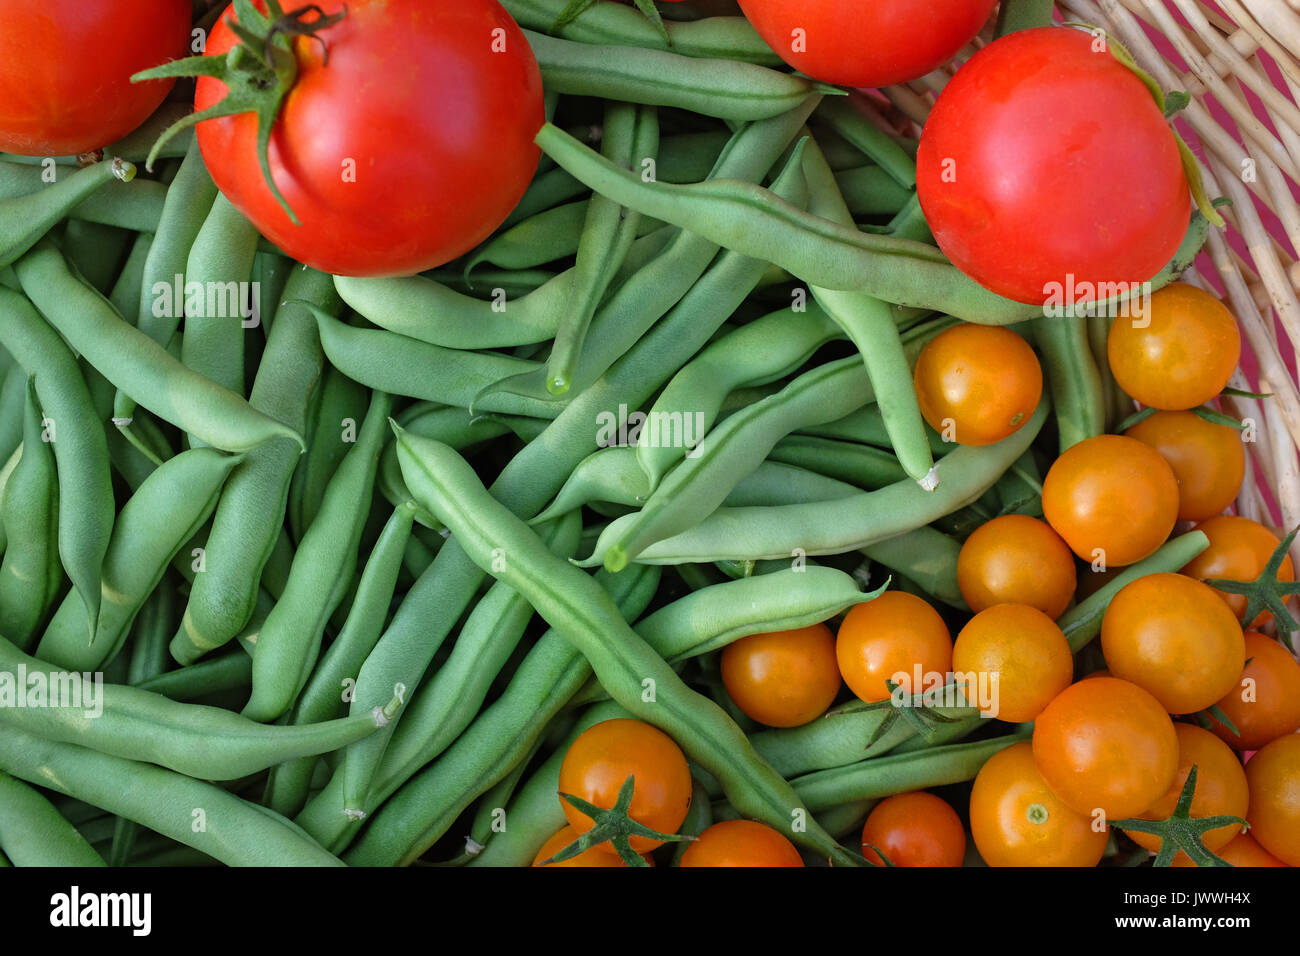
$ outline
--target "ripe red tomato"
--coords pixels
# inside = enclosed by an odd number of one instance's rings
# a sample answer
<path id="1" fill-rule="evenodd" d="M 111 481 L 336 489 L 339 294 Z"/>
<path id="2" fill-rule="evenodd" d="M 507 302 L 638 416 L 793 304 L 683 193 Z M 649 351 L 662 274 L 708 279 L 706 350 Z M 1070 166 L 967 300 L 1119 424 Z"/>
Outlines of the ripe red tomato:
<path id="1" fill-rule="evenodd" d="M 1050 468 L 1043 484 L 1042 503 L 1046 520 L 1078 556 L 1089 562 L 1100 560 L 1107 567 L 1129 565 L 1150 555 L 1164 543 L 1176 522 L 1178 503 L 1178 486 L 1172 470 L 1159 453 L 1136 439 L 1112 435 L 1100 435 L 1080 442 L 1065 451 Z"/>
<path id="2" fill-rule="evenodd" d="M 1191 411 L 1159 411 L 1128 429 L 1124 434 L 1154 448 L 1172 467 L 1179 489 L 1178 521 L 1201 521 L 1219 514 L 1233 502 L 1241 489 L 1245 464 L 1244 446 L 1239 433 L 1233 428 L 1207 421 Z"/>
<path id="3" fill-rule="evenodd" d="M 1207 708 L 1231 692 L 1239 680 L 1246 657 L 1244 639 L 1239 623 L 1210 587 L 1180 574 L 1155 572 L 1129 583 L 1115 595 L 1102 618 L 1101 643 L 1107 666 L 1116 677 L 1133 682 L 1155 696 L 1171 714 L 1190 714 Z"/>
<path id="4" fill-rule="evenodd" d="M 577 737 L 566 752 L 560 771 L 558 792 L 575 796 L 598 807 L 609 809 L 615 805 L 620 790 L 629 776 L 634 777 L 634 789 L 629 814 L 632 819 L 660 833 L 674 833 L 686 817 L 691 801 L 692 787 L 689 769 L 685 756 L 673 740 L 652 725 L 633 719 L 613 719 L 596 724 Z M 580 835 L 593 828 L 595 821 L 560 797 L 567 821 Z M 644 853 L 661 845 L 662 841 L 633 835 L 629 840 L 634 851 Z"/>
<path id="5" fill-rule="evenodd" d="M 0 150 L 25 155 L 55 156 L 79 154 L 103 147 L 125 136 L 143 122 L 163 100 L 175 81 L 163 80 L 131 84 L 132 74 L 187 54 L 192 7 L 188 0 L 138 0 L 129 4 L 113 0 L 0 0 Z"/>
<path id="6" fill-rule="evenodd" d="M 819 623 L 804 628 L 752 635 L 729 644 L 721 653 L 721 674 L 729 696 L 745 714 L 757 722 L 774 727 L 793 727 L 805 724 L 822 715 L 833 702 L 841 687 L 841 679 L 836 657 L 834 636 L 826 625 Z"/>
<path id="7" fill-rule="evenodd" d="M 1123 819 L 1143 812 L 1165 793 L 1174 780 L 1178 765 L 1178 739 L 1170 716 L 1151 694 L 1134 684 L 1112 677 L 1096 677 L 1075 683 L 1056 697 L 1036 718 L 1031 744 L 1036 766 L 1053 793 L 1072 810 L 1090 817 L 1099 810 L 1107 820 Z"/>
<path id="8" fill-rule="evenodd" d="M 680 867 L 804 867 L 803 861 L 794 845 L 778 831 L 758 822 L 746 820 L 731 820 L 717 823 L 707 828 L 683 853 L 680 863 Z"/>
<path id="9" fill-rule="evenodd" d="M 742 11 L 775 53 L 805 75 L 831 83 L 856 87 L 874 87 L 906 82 L 927 74 L 953 58 L 980 31 L 992 12 L 995 0 L 874 0 L 870 4 L 852 0 L 739 0 Z"/>
<path id="10" fill-rule="evenodd" d="M 871 812 L 864 825 L 862 840 L 864 857 L 871 863 L 883 866 L 883 861 L 873 848 L 878 848 L 897 867 L 959 867 L 963 862 L 966 844 L 966 836 L 959 817 L 951 806 L 938 797 L 922 790 L 891 796 L 881 801 Z"/>
<path id="11" fill-rule="evenodd" d="M 1100 862 L 1109 841 L 1105 827 L 1094 829 L 1092 819 L 1071 809 L 1059 800 L 1046 785 L 1034 762 L 1031 743 L 1022 742 L 1000 751 L 986 762 L 975 779 L 970 798 L 971 832 L 982 859 L 991 867 L 1030 866 L 1034 867 L 1065 866 L 1093 867 Z"/>
<path id="12" fill-rule="evenodd" d="M 256 146 L 257 117 L 249 113 L 205 121 L 196 130 L 204 160 L 220 191 L 270 240 L 292 257 L 324 272 L 356 276 L 391 276 L 417 273 L 456 258 L 488 236 L 518 203 L 536 168 L 540 152 L 532 140 L 544 121 L 540 71 L 522 32 L 495 0 L 476 0 L 431 4 L 418 0 L 325 0 L 319 5 L 328 16 L 347 8 L 345 19 L 320 31 L 320 42 L 302 36 L 293 40 L 300 73 L 273 129 L 268 155 L 272 176 L 302 225 L 293 225 L 264 180 Z M 227 88 L 218 80 L 203 77 L 197 84 L 195 107 L 201 111 L 221 99 Z M 225 15 L 213 30 L 207 52 L 223 54 L 235 43 Z"/>
<path id="13" fill-rule="evenodd" d="M 946 439 L 965 445 L 983 446 L 995 443 L 1015 433 L 1031 417 L 1041 398 L 1043 378 L 1039 360 L 1027 342 L 1013 332 L 1001 327 L 963 324 L 944 331 L 925 346 L 916 363 L 914 381 L 919 407 L 925 420 Z"/>
<path id="14" fill-rule="evenodd" d="M 1242 751 L 1255 750 L 1280 737 L 1300 730 L 1300 664 L 1290 652 L 1277 641 L 1257 632 L 1251 631 L 1245 633 L 1245 657 L 1249 662 L 1242 673 L 1239 683 L 1218 703 L 1219 708 L 1236 729 L 1235 734 L 1211 715 L 1211 729 L 1230 746 Z"/>
<path id="15" fill-rule="evenodd" d="M 1062 26 L 1017 31 L 993 42 L 970 59 L 943 90 L 925 124 L 918 153 L 918 197 L 940 248 L 958 268 L 992 291 L 1022 302 L 1067 304 L 1105 298 L 1119 290 L 1096 290 L 1097 283 L 1142 284 L 1166 266 L 1179 246 L 1190 221 L 1190 193 L 1174 135 L 1148 88 L 1107 50 L 1098 51 L 1091 34 Z"/>

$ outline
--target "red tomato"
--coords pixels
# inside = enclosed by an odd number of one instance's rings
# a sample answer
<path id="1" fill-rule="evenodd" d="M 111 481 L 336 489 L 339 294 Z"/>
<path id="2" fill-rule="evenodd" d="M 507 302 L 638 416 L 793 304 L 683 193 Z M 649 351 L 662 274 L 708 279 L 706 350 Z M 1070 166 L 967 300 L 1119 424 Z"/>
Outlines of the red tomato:
<path id="1" fill-rule="evenodd" d="M 219 189 L 270 240 L 292 257 L 325 272 L 357 276 L 407 276 L 455 259 L 487 237 L 518 203 L 536 168 L 540 152 L 532 140 L 544 121 L 540 71 L 522 32 L 495 0 L 476 0 L 431 4 L 418 0 L 350 0 L 345 19 L 320 31 L 321 43 L 303 36 L 293 41 L 300 73 L 273 130 L 268 154 L 272 176 L 302 225 L 294 226 L 262 177 L 256 145 L 257 118 L 252 112 L 203 122 L 196 129 L 203 157 Z M 194 106 L 200 111 L 219 101 L 227 89 L 218 79 L 199 79 Z M 212 32 L 208 53 L 227 52 L 235 40 L 225 15 Z M 320 5 L 326 15 L 342 11 L 344 0 L 325 0 Z"/>
<path id="2" fill-rule="evenodd" d="M 940 248 L 956 266 L 993 292 L 1030 304 L 1085 302 L 1108 297 L 1118 289 L 1097 293 L 1096 283 L 1145 283 L 1170 261 L 1189 225 L 1190 195 L 1175 137 L 1147 87 L 1108 51 L 1097 51 L 1092 34 L 1066 27 L 1047 27 L 1011 33 L 972 56 L 941 93 L 925 125 L 918 153 L 918 197 Z"/>
<path id="3" fill-rule="evenodd" d="M 115 0 L 0 0 L 0 150 L 25 155 L 58 156 L 87 152 L 107 145 L 131 132 L 157 108 L 173 85 L 172 79 L 131 84 L 131 74 L 187 55 L 192 5 L 186 0 L 137 0 L 128 4 Z"/>
<path id="4" fill-rule="evenodd" d="M 883 866 L 883 861 L 873 848 L 881 850 L 893 865 L 900 867 L 959 867 L 963 862 L 966 844 L 966 836 L 959 817 L 949 805 L 937 796 L 923 791 L 917 791 L 892 796 L 883 800 L 872 810 L 865 823 L 862 837 L 864 857 L 871 863 Z"/>
<path id="5" fill-rule="evenodd" d="M 855 0 L 739 0 L 743 12 L 771 48 L 789 64 L 812 78 L 846 86 L 875 87 L 906 82 L 924 75 L 951 60 L 983 27 L 994 7 L 994 0 L 874 0 L 868 4 Z"/>

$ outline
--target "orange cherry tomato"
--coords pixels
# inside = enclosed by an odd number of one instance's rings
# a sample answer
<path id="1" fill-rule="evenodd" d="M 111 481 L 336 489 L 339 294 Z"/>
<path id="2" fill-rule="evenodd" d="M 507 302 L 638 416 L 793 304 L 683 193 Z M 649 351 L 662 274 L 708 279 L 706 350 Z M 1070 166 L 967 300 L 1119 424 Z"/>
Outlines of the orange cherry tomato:
<path id="1" fill-rule="evenodd" d="M 1202 580 L 1213 578 L 1247 581 L 1257 578 L 1281 540 L 1269 529 L 1255 521 L 1240 516 L 1222 515 L 1205 520 L 1195 528 L 1206 534 L 1210 541 L 1210 546 L 1182 569 L 1180 573 Z M 1240 621 L 1244 616 L 1248 599 L 1243 595 L 1225 593 L 1215 590 L 1226 601 Z M 1278 577 L 1280 581 L 1295 581 L 1293 561 L 1287 555 L 1279 568 Z M 1269 611 L 1261 611 L 1247 627 L 1258 628 L 1273 617 Z"/>
<path id="2" fill-rule="evenodd" d="M 1075 562 L 1069 547 L 1049 525 L 1033 517 L 1013 514 L 995 518 L 978 528 L 969 536 L 959 552 L 957 566 L 958 585 L 967 604 L 977 613 L 997 604 L 1024 604 L 1037 608 L 1055 620 L 1067 609 L 1077 585 Z"/>
<path id="3" fill-rule="evenodd" d="M 1107 821 L 1138 815 L 1160 798 L 1173 782 L 1178 766 L 1178 739 L 1170 716 L 1153 696 L 1135 684 L 1112 677 L 1098 677 L 1073 684 L 1054 699 L 1036 718 L 1032 741 L 1035 763 L 1048 786 L 1071 809 L 1090 817 L 1099 810 Z"/>
<path id="4" fill-rule="evenodd" d="M 680 867 L 804 867 L 803 861 L 794 845 L 783 835 L 771 827 L 750 820 L 731 820 L 717 823 L 707 828 L 684 852 L 680 861 Z"/>
<path id="5" fill-rule="evenodd" d="M 1100 863 L 1109 837 L 1104 826 L 1094 830 L 1092 819 L 1069 808 L 1051 792 L 1037 769 L 1030 742 L 1021 742 L 998 752 L 985 763 L 974 780 L 970 802 L 971 833 L 981 857 L 990 867 L 1092 867 Z"/>
<path id="6" fill-rule="evenodd" d="M 748 636 L 728 645 L 721 654 L 721 674 L 728 693 L 743 713 L 758 722 L 773 727 L 793 727 L 808 723 L 826 711 L 839 692 L 841 681 L 835 650 L 835 639 L 828 627 L 819 623 L 803 628 Z"/>
<path id="7" fill-rule="evenodd" d="M 560 769 L 559 793 L 574 795 L 600 808 L 609 809 L 615 805 L 620 790 L 629 776 L 635 777 L 633 798 L 629 812 L 631 819 L 661 833 L 675 833 L 686 817 L 691 802 L 692 784 L 686 757 L 674 741 L 652 725 L 634 719 L 613 719 L 594 725 L 574 740 L 566 753 Z M 581 835 L 594 827 L 594 820 L 561 798 L 566 820 Z M 634 851 L 646 853 L 664 842 L 633 835 L 629 840 Z"/>
<path id="8" fill-rule="evenodd" d="M 1212 730 L 1230 746 L 1242 751 L 1255 750 L 1282 736 L 1296 732 L 1300 727 L 1300 664 L 1288 650 L 1275 640 L 1257 632 L 1251 631 L 1244 635 L 1245 656 L 1248 661 L 1237 686 L 1218 702 L 1218 707 L 1237 730 L 1235 734 L 1211 715 Z"/>
<path id="9" fill-rule="evenodd" d="M 1043 484 L 1042 503 L 1046 520 L 1080 558 L 1091 563 L 1099 561 L 1106 566 L 1126 566 L 1149 556 L 1165 542 L 1177 521 L 1178 486 L 1171 468 L 1158 452 L 1133 438 L 1103 434 L 1080 442 L 1065 451 L 1050 468 Z"/>
<path id="10" fill-rule="evenodd" d="M 1290 866 L 1300 866 L 1300 735 L 1292 734 L 1277 739 L 1256 752 L 1246 764 L 1246 775 L 1250 792 L 1250 805 L 1246 817 L 1251 827 L 1250 832 L 1263 849 Z"/>
<path id="11" fill-rule="evenodd" d="M 1017 334 L 998 326 L 963 324 L 942 332 L 927 344 L 919 356 L 913 375 L 919 406 L 925 420 L 946 439 L 965 445 L 981 446 L 996 443 L 1014 433 L 1032 416 L 1041 398 L 1043 379 L 1040 364 L 1031 347 Z"/>
<path id="12" fill-rule="evenodd" d="M 869 602 L 853 606 L 839 627 L 836 643 L 836 655 L 841 675 L 855 695 L 867 702 L 887 700 L 891 695 L 886 683 L 891 680 L 912 694 L 920 694 L 926 687 L 914 687 L 913 677 L 918 667 L 924 680 L 935 674 L 942 675 L 945 684 L 952 664 L 952 641 L 947 626 L 937 612 L 924 600 L 900 591 L 890 591 Z"/>
<path id="13" fill-rule="evenodd" d="M 613 850 L 612 845 L 605 843 L 587 850 L 572 858 L 546 865 L 550 867 L 628 867 L 622 858 Z M 580 838 L 580 834 L 571 826 L 565 826 L 548 840 L 538 852 L 532 865 L 537 866 Z"/>
<path id="14" fill-rule="evenodd" d="M 1207 421 L 1192 411 L 1159 411 L 1129 428 L 1124 434 L 1154 448 L 1171 466 L 1179 488 L 1178 521 L 1201 521 L 1219 514 L 1233 503 L 1240 491 L 1244 475 L 1245 453 L 1240 434 L 1233 428 Z"/>
<path id="15" fill-rule="evenodd" d="M 1028 605 L 1000 604 L 975 614 L 959 634 L 953 647 L 953 669 L 958 683 L 978 681 L 977 675 L 996 675 L 996 681 L 988 680 L 988 686 L 996 688 L 996 703 L 985 711 L 989 716 L 1015 723 L 1033 720 L 1051 700 L 1070 685 L 1073 673 L 1073 658 L 1065 636 L 1053 620 L 1041 611 Z"/>
<path id="16" fill-rule="evenodd" d="M 1263 849 L 1249 834 L 1239 834 L 1223 847 L 1216 851 L 1216 855 L 1235 867 L 1284 867 L 1288 865 Z M 1176 867 L 1193 867 L 1197 865 L 1184 853 L 1178 853 L 1171 864 Z"/>
<path id="17" fill-rule="evenodd" d="M 1190 813 L 1193 818 L 1220 816 L 1245 817 L 1249 803 L 1249 794 L 1245 772 L 1237 757 L 1229 747 L 1210 732 L 1189 724 L 1175 724 L 1179 747 L 1179 766 L 1174 782 L 1166 793 L 1140 815 L 1141 820 L 1166 820 L 1174 811 L 1193 764 L 1197 767 L 1197 780 Z M 1241 833 L 1241 824 L 1230 824 L 1202 833 L 1202 843 L 1213 853 Z M 1140 846 L 1158 853 L 1164 841 L 1157 835 L 1126 830 L 1127 835 Z M 1189 859 L 1181 850 L 1174 858 Z"/>
<path id="18" fill-rule="evenodd" d="M 961 867 L 965 855 L 966 835 L 956 812 L 942 799 L 923 790 L 891 796 L 881 801 L 870 813 L 864 825 L 862 838 L 864 858 L 878 866 L 885 863 L 872 847 L 878 848 L 897 867 Z"/>
<path id="19" fill-rule="evenodd" d="M 1239 623 L 1210 587 L 1181 574 L 1157 573 L 1138 578 L 1119 591 L 1109 605 L 1102 620 L 1101 643 L 1107 666 L 1116 677 L 1133 682 L 1154 695 L 1171 714 L 1187 714 L 1203 710 L 1224 697 L 1237 685 L 1245 659 L 1245 642 Z"/>
<path id="20" fill-rule="evenodd" d="M 1108 356 L 1112 373 L 1122 389 L 1141 404 L 1164 410 L 1185 410 L 1207 403 L 1221 392 L 1235 371 L 1240 357 L 1241 341 L 1235 317 L 1218 299 L 1187 283 L 1175 282 L 1153 294 L 1148 316 L 1114 321 L 1108 339 Z"/>

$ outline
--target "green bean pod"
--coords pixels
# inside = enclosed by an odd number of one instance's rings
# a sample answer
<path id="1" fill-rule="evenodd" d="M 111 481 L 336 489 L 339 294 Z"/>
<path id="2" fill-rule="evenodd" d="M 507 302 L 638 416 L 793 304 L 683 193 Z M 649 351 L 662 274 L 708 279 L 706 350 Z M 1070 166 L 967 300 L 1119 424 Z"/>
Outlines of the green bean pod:
<path id="1" fill-rule="evenodd" d="M 859 493 L 858 487 L 812 471 L 775 461 L 769 458 L 735 487 L 723 502 L 722 507 L 764 507 L 784 504 L 828 501 Z"/>
<path id="2" fill-rule="evenodd" d="M 806 79 L 753 64 L 730 60 L 690 58 L 673 53 L 637 47 L 612 47 L 567 41 L 527 30 L 523 31 L 537 59 L 546 88 L 564 95 L 594 96 L 617 101 L 684 109 L 725 120 L 743 122 L 770 118 L 790 110 L 819 88 Z"/>
<path id="3" fill-rule="evenodd" d="M 51 444 L 44 440 L 42 415 L 38 403 L 33 379 L 28 379 L 21 458 L 10 475 L 0 496 L 0 515 L 8 540 L 0 567 L 0 633 L 24 650 L 34 639 L 62 584 L 63 572 L 58 552 L 59 508 L 58 478 Z"/>
<path id="4" fill-rule="evenodd" d="M 952 607 L 962 610 L 969 610 L 958 586 L 957 573 L 957 560 L 961 547 L 960 542 L 931 527 L 923 526 L 907 533 L 869 545 L 861 549 L 867 557 L 916 584 L 930 596 Z"/>
<path id="5" fill-rule="evenodd" d="M 611 701 L 588 707 L 551 754 L 534 772 L 505 807 L 493 808 L 503 810 L 502 826 L 473 858 L 468 865 L 492 867 L 526 867 L 531 865 L 538 852 L 547 840 L 566 825 L 567 821 L 558 797 L 560 768 L 569 747 L 579 735 L 597 723 L 630 716 L 623 708 Z"/>
<path id="6" fill-rule="evenodd" d="M 342 862 L 319 846 L 299 828 L 282 817 L 232 795 L 215 786 L 150 764 L 124 759 L 66 743 L 60 743 L 13 729 L 0 736 L 0 767 L 16 777 L 86 801 L 207 854 L 231 866 L 337 866 Z"/>
<path id="7" fill-rule="evenodd" d="M 471 417 L 464 409 L 440 406 L 432 403 L 417 403 L 395 418 L 399 424 L 417 434 L 439 440 L 457 449 L 462 450 L 510 433 L 509 425 L 490 416 Z M 402 480 L 396 454 L 396 442 L 389 440 L 381 454 L 377 476 L 378 489 L 395 508 L 411 500 Z M 420 513 L 417 507 L 416 520 L 427 526 L 434 522 L 431 517 Z"/>
<path id="8" fill-rule="evenodd" d="M 805 312 L 796 312 L 793 307 L 770 313 L 714 341 L 675 375 L 647 414 L 647 422 L 665 422 L 683 433 L 690 421 L 695 445 L 715 422 L 727 395 L 736 389 L 780 380 L 804 364 L 819 347 L 840 336 L 840 330 L 816 303 L 807 303 Z M 666 472 L 692 449 L 686 442 L 638 443 L 636 454 L 653 490 Z"/>
<path id="9" fill-rule="evenodd" d="M 1051 403 L 1045 396 L 1035 413 L 1017 432 L 997 444 L 982 447 L 962 446 L 951 452 L 937 464 L 944 482 L 934 491 L 926 492 L 910 478 L 877 490 L 827 502 L 760 508 L 719 508 L 692 528 L 651 545 L 639 553 L 636 560 L 646 563 L 669 563 L 775 559 L 799 555 L 834 554 L 863 547 L 911 531 L 962 508 L 985 493 L 1030 444 L 1043 425 Z M 605 542 L 585 564 L 604 561 L 608 543 L 620 539 L 626 518 L 612 521 L 600 538 Z"/>
<path id="10" fill-rule="evenodd" d="M 908 476 L 892 452 L 866 445 L 811 436 L 790 434 L 778 441 L 769 453 L 768 460 L 797 467 L 853 486 L 857 489 L 875 490 Z"/>
<path id="11" fill-rule="evenodd" d="M 460 630 L 450 656 L 416 692 L 405 715 L 385 736 L 416 735 L 421 739 L 420 752 L 426 760 L 433 760 L 470 724 L 479 711 L 492 683 L 519 643 L 535 612 L 529 602 L 506 584 L 497 581 L 477 603 Z M 348 748 L 343 757 L 344 810 L 359 811 L 365 806 L 371 784 L 390 741 L 378 736 Z M 362 707 L 387 675 L 402 673 L 396 662 L 385 659 L 382 643 L 363 665 L 353 708 Z M 582 524 L 572 512 L 543 532 L 546 543 L 557 555 L 567 558 L 577 552 Z"/>
<path id="12" fill-rule="evenodd" d="M 44 181 L 44 169 L 17 169 L 23 178 L 32 180 L 34 190 L 15 193 L 5 189 L 0 204 L 0 267 L 10 265 L 35 244 L 57 223 L 68 215 L 69 211 L 92 194 L 115 180 L 127 182 L 134 178 L 136 170 L 131 163 L 115 158 L 93 164 L 47 186 Z"/>
<path id="13" fill-rule="evenodd" d="M 547 724 L 562 710 L 592 672 L 587 661 L 556 629 L 550 629 L 531 647 L 500 697 L 486 708 L 446 751 L 423 770 L 421 739 L 411 739 L 391 746 L 370 794 L 375 804 L 393 794 L 379 809 L 348 859 L 353 863 L 410 861 L 442 835 L 471 803 L 524 760 L 545 733 Z M 601 570 L 595 578 L 599 586 L 606 588 L 624 620 L 636 619 L 652 599 L 660 579 L 658 569 L 637 569 L 636 573 L 616 579 Z M 299 819 L 313 835 L 324 829 L 321 840 L 332 847 L 345 839 L 340 822 L 348 819 L 339 812 L 340 802 L 332 782 Z"/>
<path id="14" fill-rule="evenodd" d="M 53 805 L 30 786 L 0 771 L 0 846 L 10 860 L 10 865 L 48 867 L 104 867 L 105 862 L 73 825 L 60 815 Z"/>
<path id="15" fill-rule="evenodd" d="M 898 186 L 910 191 L 916 188 L 916 163 L 914 158 L 887 134 L 874 125 L 847 99 L 832 96 L 818 107 L 817 116 L 839 135 L 857 149 L 890 177 Z"/>
<path id="16" fill-rule="evenodd" d="M 46 706 L 0 707 L 0 721 L 7 731 L 21 729 L 47 739 L 84 746 L 114 756 L 156 764 L 199 779 L 230 780 L 248 776 L 288 759 L 337 750 L 366 736 L 388 721 L 400 705 L 396 698 L 368 713 L 303 726 L 269 726 L 246 719 L 225 709 L 178 702 L 140 688 L 92 681 L 89 672 L 67 672 L 19 652 L 12 644 L 0 638 L 0 665 L 12 675 L 41 676 L 49 687 L 66 691 L 66 698 L 46 701 Z"/>
<path id="17" fill-rule="evenodd" d="M 1044 316 L 1034 321 L 1034 341 L 1042 355 L 1047 369 L 1046 379 L 1051 391 L 1059 433 L 1059 451 L 1063 452 L 1080 441 L 1103 434 L 1106 429 L 1106 407 L 1101 376 L 1088 343 L 1087 318 L 1070 316 Z"/>
<path id="18" fill-rule="evenodd" d="M 399 456 L 408 485 L 418 500 L 445 521 L 479 566 L 517 589 L 586 656 L 603 687 L 625 708 L 675 737 L 685 752 L 721 781 L 733 805 L 774 826 L 788 829 L 803 817 L 802 805 L 786 782 L 754 754 L 743 732 L 721 709 L 689 689 L 668 664 L 625 623 L 607 593 L 586 574 L 551 553 L 534 533 L 490 495 L 469 465 L 453 449 L 425 439 L 399 433 Z M 852 856 L 809 820 L 793 834 L 797 841 L 842 863 L 855 865 Z M 647 680 L 656 688 L 656 703 L 648 703 L 643 695 Z M 499 547 L 509 556 L 502 569 L 492 558 Z"/>
<path id="19" fill-rule="evenodd" d="M 211 514 L 224 483 L 239 459 L 208 449 L 196 449 L 170 459 L 146 478 L 120 511 L 103 564 L 102 605 L 92 643 L 88 645 L 80 631 L 76 603 L 66 599 L 55 614 L 37 647 L 40 658 L 76 670 L 96 670 L 117 655 L 139 610 L 160 581 L 170 560 Z"/>
<path id="20" fill-rule="evenodd" d="M 86 282 L 101 293 L 107 294 L 116 279 L 133 238 L 131 234 L 117 228 L 70 218 L 63 226 L 58 239 L 60 248 L 76 273 Z"/>
<path id="21" fill-rule="evenodd" d="M 416 508 L 412 501 L 398 505 L 386 523 L 367 561 L 345 623 L 311 675 L 292 711 L 290 723 L 300 725 L 336 718 L 345 713 L 355 690 L 356 676 L 381 635 L 393 598 L 406 546 L 409 542 Z M 306 758 L 284 763 L 272 769 L 267 789 L 269 807 L 286 816 L 296 815 L 306 802 L 316 760 Z"/>
<path id="22" fill-rule="evenodd" d="M 113 528 L 115 509 L 106 436 L 75 358 L 58 334 L 41 317 L 23 295 L 0 288 L 0 341 L 36 381 L 36 392 L 45 418 L 53 424 L 52 443 L 56 462 L 59 499 L 58 541 L 60 558 L 85 609 L 85 626 L 80 628 L 82 645 L 93 635 L 100 610 L 102 566 Z"/>
<path id="23" fill-rule="evenodd" d="M 118 388 L 128 393 L 140 404 L 205 443 L 227 451 L 240 452 L 277 437 L 289 437 L 302 446 L 302 438 L 288 426 L 253 409 L 242 398 L 181 364 L 148 336 L 123 321 L 105 298 L 73 276 L 57 249 L 43 241 L 15 264 L 15 269 L 32 301 L 77 351 Z"/>
<path id="24" fill-rule="evenodd" d="M 171 655 L 184 666 L 231 640 L 250 619 L 257 600 L 258 583 L 283 527 L 290 482 L 298 465 L 316 456 L 301 456 L 294 442 L 276 438 L 250 451 L 231 476 L 216 509 L 206 551 L 207 571 L 196 579 L 179 628 L 171 643 Z M 323 360 L 314 316 L 297 302 L 284 304 L 272 329 L 249 401 L 253 408 L 305 434 L 308 399 L 321 374 Z M 302 267 L 293 270 L 288 286 L 290 296 L 319 303 L 324 309 L 337 307 L 330 276 Z"/>
<path id="25" fill-rule="evenodd" d="M 554 26 L 568 5 L 567 0 L 503 0 L 502 5 L 521 26 L 535 30 L 553 32 L 567 39 L 592 44 L 606 44 L 664 50 L 670 49 L 685 56 L 720 58 L 777 66 L 782 62 L 744 17 L 709 17 L 693 20 L 663 22 L 668 40 L 638 11 L 617 5 L 598 3 L 556 30 Z"/>
<path id="26" fill-rule="evenodd" d="M 897 184 L 896 180 L 880 167 L 873 165 L 867 165 L 841 170 L 834 174 L 835 182 L 852 216 L 896 215 L 905 207 L 912 193 Z"/>
<path id="27" fill-rule="evenodd" d="M 384 392 L 375 392 L 354 446 L 330 481 L 320 511 L 299 544 L 285 592 L 263 626 L 254 655 L 253 694 L 242 713 L 261 722 L 274 720 L 290 709 L 306 683 L 317 660 L 326 622 L 338 605 L 350 581 L 357 562 L 357 549 L 369 509 L 357 509 L 357 502 L 368 500 L 372 490 L 392 399 Z"/>

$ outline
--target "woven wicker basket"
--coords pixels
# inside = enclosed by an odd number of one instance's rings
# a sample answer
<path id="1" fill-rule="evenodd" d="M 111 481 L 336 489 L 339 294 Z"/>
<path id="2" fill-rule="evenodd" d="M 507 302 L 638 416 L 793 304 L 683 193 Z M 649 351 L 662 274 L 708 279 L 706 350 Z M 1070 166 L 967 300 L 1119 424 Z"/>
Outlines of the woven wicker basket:
<path id="1" fill-rule="evenodd" d="M 1100 26 L 1127 46 L 1137 61 L 1166 91 L 1183 90 L 1193 98 L 1175 123 L 1199 159 L 1210 197 L 1228 197 L 1233 205 L 1221 209 L 1229 228 L 1212 231 L 1204 251 L 1182 278 L 1223 299 L 1237 317 L 1243 333 L 1242 367 L 1231 384 L 1238 389 L 1272 394 L 1263 400 L 1224 397 L 1222 410 L 1249 422 L 1246 478 L 1236 506 L 1238 513 L 1280 530 L 1300 527 L 1300 395 L 1295 372 L 1300 343 L 1300 262 L 1300 106 L 1300 0 L 1101 0 L 1056 0 L 1057 18 Z M 911 84 L 884 89 L 888 103 L 863 99 L 859 105 L 885 127 L 917 136 L 935 98 L 952 73 L 939 70 Z M 961 63 L 992 38 L 992 25 L 957 58 Z M 1300 568 L 1300 536 L 1291 553 Z"/>

